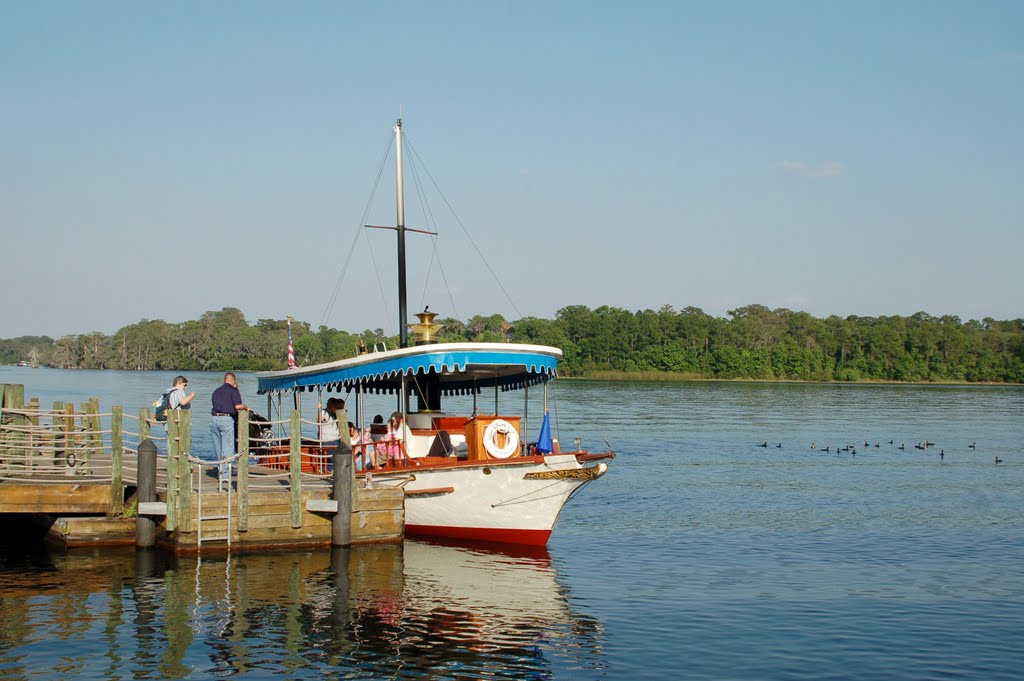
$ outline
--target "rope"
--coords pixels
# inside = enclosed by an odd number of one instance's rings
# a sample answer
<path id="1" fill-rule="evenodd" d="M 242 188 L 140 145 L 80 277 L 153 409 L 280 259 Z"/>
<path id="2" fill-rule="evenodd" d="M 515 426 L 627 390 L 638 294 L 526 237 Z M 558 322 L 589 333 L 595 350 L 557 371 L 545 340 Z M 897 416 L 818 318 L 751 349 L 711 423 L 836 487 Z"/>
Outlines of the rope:
<path id="1" fill-rule="evenodd" d="M 436 190 L 451 213 L 456 222 L 460 227 L 501 290 L 520 319 L 524 316 L 518 309 L 514 302 L 481 250 L 473 239 L 468 230 L 462 222 L 426 167 L 415 148 L 410 140 L 408 135 L 404 135 L 410 149 Z"/>
<path id="2" fill-rule="evenodd" d="M 321 326 L 325 325 L 332 312 L 335 305 L 343 282 L 355 250 L 355 245 L 361 235 L 366 236 L 365 224 L 381 179 L 382 174 L 393 143 L 393 137 L 389 135 L 389 142 L 381 161 L 376 178 L 359 224 L 356 230 L 344 264 L 333 291 L 320 321 Z M 369 250 L 374 269 L 377 274 L 378 283 L 385 306 L 386 313 L 390 315 L 384 295 L 383 287 L 375 260 L 373 258 L 373 248 Z"/>
<path id="3" fill-rule="evenodd" d="M 559 496 L 562 492 L 539 497 L 526 499 L 526 497 L 535 497 L 535 495 L 553 487 L 561 485 L 561 481 L 557 481 L 546 486 L 509 499 L 504 500 L 491 505 L 494 508 L 512 504 L 529 503 Z"/>
<path id="4" fill-rule="evenodd" d="M 441 261 L 437 246 L 439 238 L 436 234 L 440 231 L 429 204 L 426 200 L 426 196 L 417 170 L 418 164 L 410 164 L 414 183 L 421 207 L 426 217 L 429 229 L 436 233 L 430 235 L 432 247 L 432 256 L 430 261 L 421 296 L 420 307 L 426 307 L 426 294 L 434 262 L 436 262 L 448 296 L 452 311 L 452 318 L 461 320 L 458 314 L 451 287 L 448 282 L 445 269 Z"/>

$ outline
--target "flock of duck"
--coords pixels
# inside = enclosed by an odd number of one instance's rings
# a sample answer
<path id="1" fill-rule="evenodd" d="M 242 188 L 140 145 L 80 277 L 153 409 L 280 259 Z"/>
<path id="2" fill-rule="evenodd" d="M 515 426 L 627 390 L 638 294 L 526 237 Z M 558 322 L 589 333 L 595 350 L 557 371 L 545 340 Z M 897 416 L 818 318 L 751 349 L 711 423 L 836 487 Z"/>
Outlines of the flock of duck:
<path id="1" fill-rule="evenodd" d="M 849 453 L 854 457 L 857 453 L 857 445 L 853 444 L 848 444 L 842 447 L 829 445 L 823 448 L 817 448 L 816 442 L 812 442 L 809 449 L 821 452 L 829 453 L 833 451 L 838 455 L 841 453 Z M 921 450 L 927 450 L 937 445 L 927 439 L 922 443 L 918 443 L 914 445 L 914 449 Z M 970 450 L 977 450 L 976 442 L 972 442 L 966 447 Z M 901 451 L 906 451 L 906 447 L 905 443 L 900 443 L 896 450 Z M 863 443 L 863 448 L 868 449 L 873 446 L 866 439 Z M 756 446 L 766 448 L 771 445 L 765 441 Z M 940 460 L 944 459 L 944 449 L 939 448 L 939 454 Z M 1004 461 L 997 455 L 994 460 L 996 464 L 1002 463 Z M 782 443 L 778 443 L 773 447 L 779 449 L 783 448 Z M 875 442 L 873 448 L 881 448 L 881 443 Z M 888 443 L 889 446 L 895 446 L 894 440 L 890 439 Z"/>

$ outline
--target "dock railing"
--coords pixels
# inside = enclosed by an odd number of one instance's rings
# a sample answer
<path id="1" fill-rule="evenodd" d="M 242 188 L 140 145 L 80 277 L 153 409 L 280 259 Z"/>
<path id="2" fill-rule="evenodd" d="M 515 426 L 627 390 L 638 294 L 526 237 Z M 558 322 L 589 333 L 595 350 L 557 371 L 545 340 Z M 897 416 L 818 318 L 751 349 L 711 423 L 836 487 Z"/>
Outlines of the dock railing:
<path id="1" fill-rule="evenodd" d="M 0 482 L 35 485 L 67 484 L 110 485 L 110 515 L 125 514 L 125 499 L 138 485 L 138 446 L 147 439 L 153 440 L 162 455 L 158 460 L 156 491 L 167 499 L 166 530 L 191 531 L 192 494 L 197 493 L 207 469 L 221 463 L 199 457 L 193 452 L 191 411 L 169 410 L 167 422 L 156 423 L 147 407 L 134 414 L 125 414 L 123 407 L 115 406 L 107 413 L 100 411 L 98 398 L 91 398 L 77 407 L 70 402 L 55 401 L 50 409 L 41 409 L 37 397 L 25 402 L 23 385 L 0 384 Z M 303 487 L 331 488 L 331 453 L 317 441 L 302 437 L 302 427 L 316 425 L 302 420 L 299 411 L 293 411 L 287 420 L 262 423 L 259 436 L 250 436 L 248 412 L 240 413 L 237 454 L 224 460 L 236 468 L 238 529 L 247 530 L 250 493 L 289 491 L 292 527 L 301 527 Z"/>

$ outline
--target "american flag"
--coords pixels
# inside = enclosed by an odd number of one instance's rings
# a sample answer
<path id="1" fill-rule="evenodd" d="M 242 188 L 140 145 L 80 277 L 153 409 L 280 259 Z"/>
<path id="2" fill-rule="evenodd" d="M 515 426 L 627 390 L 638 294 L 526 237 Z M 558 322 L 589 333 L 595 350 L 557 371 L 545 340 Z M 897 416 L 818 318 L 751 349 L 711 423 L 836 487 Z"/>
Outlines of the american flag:
<path id="1" fill-rule="evenodd" d="M 289 315 L 288 320 L 288 339 L 287 362 L 287 368 L 292 369 L 297 368 L 295 361 L 293 345 L 291 322 L 291 318 Z"/>

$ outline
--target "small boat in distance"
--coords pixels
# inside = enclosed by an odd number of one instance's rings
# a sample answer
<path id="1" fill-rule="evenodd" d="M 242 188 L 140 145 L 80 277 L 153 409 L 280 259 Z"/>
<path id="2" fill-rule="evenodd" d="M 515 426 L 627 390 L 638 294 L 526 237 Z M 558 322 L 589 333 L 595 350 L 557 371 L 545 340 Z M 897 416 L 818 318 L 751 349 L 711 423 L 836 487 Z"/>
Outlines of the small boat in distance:
<path id="1" fill-rule="evenodd" d="M 259 394 L 317 391 L 344 393 L 361 429 L 365 415 L 360 413 L 365 394 L 395 394 L 402 421 L 396 440 L 357 444 L 353 452 L 364 468 L 356 476 L 366 486 L 398 487 L 406 491 L 405 524 L 407 536 L 546 546 L 561 508 L 581 488 L 605 474 L 615 452 L 561 451 L 557 440 L 551 437 L 548 412 L 532 420 L 525 412 L 530 388 L 542 388 L 547 406 L 548 384 L 556 378 L 560 348 L 512 343 L 437 342 L 436 314 L 427 310 L 417 314 L 419 324 L 409 324 L 406 310 L 404 198 L 402 194 L 402 129 L 400 118 L 395 128 L 398 222 L 400 347 L 319 365 L 257 374 Z M 445 412 L 444 399 L 451 396 L 473 396 L 471 413 L 457 414 Z M 407 327 L 413 327 L 416 342 L 409 347 Z M 527 432 L 539 432 L 535 442 L 528 442 Z M 387 447 L 384 464 L 377 457 Z M 486 408 L 477 398 L 487 399 Z"/>

